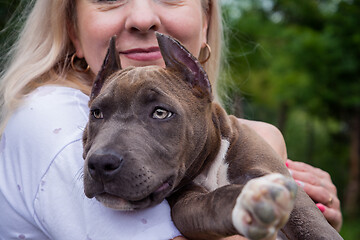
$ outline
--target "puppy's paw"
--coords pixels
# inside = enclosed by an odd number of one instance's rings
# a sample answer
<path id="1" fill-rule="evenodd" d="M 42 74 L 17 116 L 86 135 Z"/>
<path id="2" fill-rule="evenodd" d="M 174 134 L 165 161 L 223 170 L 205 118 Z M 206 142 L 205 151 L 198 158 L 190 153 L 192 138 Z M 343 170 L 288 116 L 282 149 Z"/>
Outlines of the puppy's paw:
<path id="1" fill-rule="evenodd" d="M 235 206 L 232 213 L 233 226 L 242 234 L 246 237 L 253 240 L 264 239 L 274 239 L 279 229 L 284 226 L 287 221 L 294 206 L 297 189 L 297 184 L 290 178 L 288 178 L 280 174 L 272 174 L 262 177 L 250 180 L 244 187 L 237 199 Z"/>

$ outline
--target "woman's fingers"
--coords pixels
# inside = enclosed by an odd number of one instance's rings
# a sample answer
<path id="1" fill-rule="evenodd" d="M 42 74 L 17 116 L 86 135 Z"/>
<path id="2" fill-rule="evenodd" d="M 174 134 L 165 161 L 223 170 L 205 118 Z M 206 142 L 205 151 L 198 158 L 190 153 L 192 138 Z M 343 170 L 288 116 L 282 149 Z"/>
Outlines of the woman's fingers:
<path id="1" fill-rule="evenodd" d="M 317 203 L 321 203 L 326 206 L 331 207 L 338 209 L 340 208 L 340 202 L 336 195 L 327 190 L 322 186 L 311 185 L 311 184 L 296 180 L 296 181 L 300 187 L 301 186 L 308 195 Z"/>
<path id="2" fill-rule="evenodd" d="M 312 173 L 308 172 L 301 172 L 294 170 L 289 169 L 291 172 L 291 174 L 295 180 L 315 202 L 321 203 L 327 206 L 333 205 L 339 208 L 339 201 L 337 198 L 337 191 L 335 186 L 330 181 L 322 179 Z"/>
<path id="3" fill-rule="evenodd" d="M 305 163 L 287 160 L 286 164 L 292 176 L 295 180 L 304 190 L 317 204 L 318 208 L 322 211 L 325 217 L 328 221 L 335 229 L 339 231 L 341 227 L 342 223 L 342 215 L 340 209 L 340 201 L 337 196 L 337 190 L 331 179 L 330 175 L 326 172 L 318 168 L 313 167 Z"/>

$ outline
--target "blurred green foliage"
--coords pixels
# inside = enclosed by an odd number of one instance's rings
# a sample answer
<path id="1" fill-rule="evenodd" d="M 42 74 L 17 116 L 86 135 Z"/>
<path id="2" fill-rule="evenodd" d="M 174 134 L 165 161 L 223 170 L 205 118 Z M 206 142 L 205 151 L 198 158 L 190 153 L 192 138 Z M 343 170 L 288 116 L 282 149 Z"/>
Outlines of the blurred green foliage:
<path id="1" fill-rule="evenodd" d="M 268 122 L 277 126 L 283 132 L 287 145 L 289 158 L 295 160 L 309 163 L 330 173 L 333 181 L 337 187 L 344 215 L 344 223 L 341 233 L 346 240 L 356 239 L 360 236 L 359 195 L 359 156 L 360 66 L 360 0 L 306 0 L 302 1 L 286 0 L 222 0 L 228 49 L 225 55 L 225 62 L 219 86 L 219 93 L 228 112 L 244 118 Z M 0 0 L 0 40 L 2 47 L 1 56 L 7 47 L 13 40 L 22 22 L 21 9 L 27 1 L 13 0 Z M 12 15 L 18 20 L 6 25 Z"/>
<path id="2" fill-rule="evenodd" d="M 0 71 L 4 66 L 3 62 L 6 62 L 7 53 L 17 37 L 18 33 L 20 29 L 25 16 L 21 16 L 21 11 L 29 1 L 13 0 L 0 0 Z"/>
<path id="3" fill-rule="evenodd" d="M 0 22 L 0 29 L 3 29 L 5 25 L 12 16 L 20 1 L 21 0 L 12 0 L 14 1 L 8 0 L 1 0 L 0 3 L 0 17 L 1 15 Z"/>

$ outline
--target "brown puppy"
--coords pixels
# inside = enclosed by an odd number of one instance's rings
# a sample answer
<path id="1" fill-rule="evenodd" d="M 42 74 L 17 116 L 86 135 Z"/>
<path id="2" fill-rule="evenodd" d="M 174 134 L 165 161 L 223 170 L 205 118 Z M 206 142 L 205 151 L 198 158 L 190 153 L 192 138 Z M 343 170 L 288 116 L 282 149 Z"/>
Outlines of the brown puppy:
<path id="1" fill-rule="evenodd" d="M 204 70 L 195 58 L 177 41 L 161 34 L 157 34 L 159 45 L 167 68 L 156 66 L 122 69 L 113 37 L 103 65 L 94 83 L 89 103 L 90 111 L 90 118 L 83 137 L 85 165 L 84 170 L 84 184 L 86 197 L 95 197 L 106 206 L 121 210 L 130 210 L 146 208 L 159 203 L 167 197 L 172 209 L 172 217 L 179 230 L 189 239 L 214 239 L 237 234 L 241 234 L 251 239 L 273 239 L 277 237 L 284 239 L 342 239 L 339 235 L 328 223 L 310 198 L 300 188 L 296 196 L 297 187 L 291 178 L 282 160 L 262 138 L 249 128 L 240 124 L 235 117 L 227 115 L 221 107 L 212 101 L 211 85 Z"/>

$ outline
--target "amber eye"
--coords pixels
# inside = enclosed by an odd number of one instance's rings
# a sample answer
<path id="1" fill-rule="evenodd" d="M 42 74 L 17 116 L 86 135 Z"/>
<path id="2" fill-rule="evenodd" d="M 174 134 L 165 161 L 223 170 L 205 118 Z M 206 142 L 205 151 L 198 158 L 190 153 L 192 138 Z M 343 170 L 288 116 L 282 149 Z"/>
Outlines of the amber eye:
<path id="1" fill-rule="evenodd" d="M 152 116 L 155 119 L 163 120 L 164 119 L 170 118 L 173 114 L 173 113 L 162 108 L 156 108 L 153 113 Z"/>
<path id="2" fill-rule="evenodd" d="M 95 109 L 90 111 L 92 112 L 91 113 L 94 118 L 99 119 L 103 119 L 103 113 L 99 110 L 101 109 Z"/>

